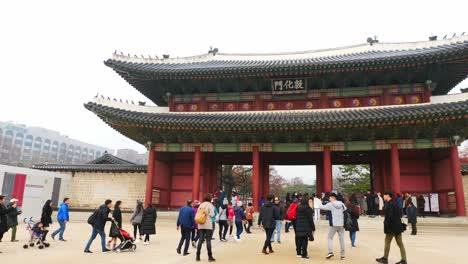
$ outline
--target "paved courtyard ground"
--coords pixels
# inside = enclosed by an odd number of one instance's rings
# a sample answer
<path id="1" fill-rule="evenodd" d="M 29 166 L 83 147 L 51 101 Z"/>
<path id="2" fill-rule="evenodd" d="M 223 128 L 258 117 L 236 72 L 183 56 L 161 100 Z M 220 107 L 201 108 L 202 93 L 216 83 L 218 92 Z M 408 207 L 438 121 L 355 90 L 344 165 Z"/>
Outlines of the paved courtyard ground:
<path id="1" fill-rule="evenodd" d="M 12 263 L 17 264 L 30 263 L 67 264 L 90 263 L 136 263 L 140 264 L 151 263 L 195 263 L 195 249 L 190 248 L 191 255 L 184 257 L 177 255 L 175 249 L 180 235 L 176 230 L 173 217 L 163 217 L 158 220 L 157 227 L 157 235 L 152 237 L 152 244 L 148 246 L 139 243 L 136 252 L 106 253 L 100 253 L 99 240 L 95 240 L 91 249 L 95 254 L 84 254 L 83 249 L 92 229 L 84 222 L 72 223 L 67 227 L 66 236 L 67 242 L 59 242 L 53 241 L 50 248 L 42 250 L 36 248 L 24 250 L 22 246 L 26 237 L 26 231 L 20 225 L 18 237 L 21 241 L 17 243 L 9 243 L 9 233 L 5 234 L 4 242 L 0 243 L 0 250 L 4 252 L 0 256 L 0 263 Z M 405 233 L 404 238 L 409 263 L 442 263 L 447 264 L 466 263 L 466 257 L 468 241 L 468 226 L 459 221 L 449 225 L 445 221 L 422 223 L 419 227 L 419 234 L 415 237 Z M 334 260 L 324 260 L 327 251 L 327 223 L 322 220 L 317 226 L 316 241 L 309 244 L 310 263 L 375 263 L 374 258 L 382 256 L 383 248 L 383 236 L 381 219 L 372 219 L 362 218 L 360 222 L 361 230 L 357 237 L 357 248 L 351 249 L 348 237 L 346 237 L 346 261 L 341 261 L 336 256 Z M 219 240 L 213 241 L 214 256 L 218 263 L 270 263 L 303 263 L 295 255 L 293 233 L 282 234 L 282 243 L 273 245 L 276 253 L 266 256 L 260 254 L 264 236 L 260 230 L 254 229 L 253 234 L 243 234 L 242 243 L 236 243 L 232 239 L 226 243 L 219 242 Z M 399 261 L 399 251 L 395 241 L 392 247 L 390 259 L 392 263 Z M 335 243 L 335 254 L 339 256 L 339 244 L 336 238 Z M 202 252 L 202 264 L 207 262 L 206 252 Z M 131 232 L 130 224 L 123 226 Z M 57 227 L 56 223 L 53 228 Z"/>

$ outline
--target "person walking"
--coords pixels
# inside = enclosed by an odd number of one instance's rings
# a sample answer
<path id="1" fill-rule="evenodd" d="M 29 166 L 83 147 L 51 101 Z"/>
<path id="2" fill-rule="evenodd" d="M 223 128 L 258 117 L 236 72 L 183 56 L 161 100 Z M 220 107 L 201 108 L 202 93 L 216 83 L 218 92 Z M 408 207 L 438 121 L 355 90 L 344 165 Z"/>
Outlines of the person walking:
<path id="1" fill-rule="evenodd" d="M 120 233 L 120 229 L 122 229 L 122 217 L 121 206 L 122 202 L 120 200 L 115 203 L 113 212 L 112 213 L 112 218 L 114 219 L 114 223 L 111 224 L 111 227 L 109 233 L 109 237 L 112 239 L 108 242 L 107 246 L 110 247 L 111 242 L 113 251 L 116 247 L 117 239 L 121 237 Z"/>
<path id="2" fill-rule="evenodd" d="M 7 230 L 7 216 L 10 212 L 15 211 L 16 211 L 17 204 L 15 204 L 8 208 L 4 206 L 5 202 L 5 196 L 1 195 L 0 196 L 0 243 L 2 239 L 4 234 Z M 0 252 L 1 254 L 1 250 Z"/>
<path id="3" fill-rule="evenodd" d="M 344 200 L 346 200 L 346 205 L 348 214 L 345 215 L 348 215 L 351 219 L 351 225 L 348 225 L 350 226 L 345 225 L 345 230 L 349 232 L 351 244 L 352 247 L 356 247 L 355 240 L 356 242 L 356 234 L 359 230 L 359 226 L 358 222 L 359 216 L 359 212 L 358 203 L 356 197 L 352 196 L 353 197 L 348 197 Z M 343 220 L 346 224 L 347 220 L 347 219 Z"/>
<path id="4" fill-rule="evenodd" d="M 60 206 L 57 215 L 57 220 L 59 224 L 59 228 L 52 233 L 51 236 L 54 241 L 55 237 L 58 233 L 59 235 L 59 241 L 66 242 L 66 241 L 63 237 L 64 231 L 65 233 L 66 226 L 69 221 L 69 208 L 70 198 L 64 198 L 63 202 Z"/>
<path id="5" fill-rule="evenodd" d="M 245 219 L 247 220 L 247 224 L 245 225 L 244 226 L 246 230 L 246 234 L 247 232 L 249 234 L 253 232 L 251 232 L 251 228 L 253 224 L 253 215 L 255 211 L 253 207 L 251 202 L 249 202 L 247 207 L 245 211 Z"/>
<path id="6" fill-rule="evenodd" d="M 17 209 L 17 206 L 18 200 L 14 198 L 10 200 L 10 204 L 6 208 L 11 210 L 10 211 L 7 215 L 7 230 L 11 229 L 12 233 L 11 234 L 11 242 L 18 242 L 18 240 L 16 240 L 16 236 L 18 223 L 18 217 L 22 212 L 22 211 Z M 12 206 L 16 205 L 15 206 L 15 207 Z"/>
<path id="7" fill-rule="evenodd" d="M 262 253 L 266 255 L 274 253 L 271 242 L 271 238 L 273 234 L 275 227 L 275 221 L 279 219 L 280 213 L 277 207 L 273 205 L 274 197 L 272 194 L 267 196 L 267 200 L 261 208 L 258 220 L 259 227 L 264 229 L 266 237 L 262 251 Z M 268 247 L 269 251 L 266 251 Z"/>
<path id="8" fill-rule="evenodd" d="M 52 202 L 51 200 L 47 200 L 44 205 L 42 209 L 41 220 L 40 220 L 43 225 L 44 234 L 43 235 L 44 241 L 46 241 L 46 238 L 49 231 L 50 226 L 52 223 L 52 214 L 53 210 L 52 206 Z"/>
<path id="9" fill-rule="evenodd" d="M 142 240 L 141 227 L 141 223 L 143 215 L 144 208 L 143 206 L 143 202 L 139 200 L 137 200 L 137 205 L 134 211 L 130 220 L 131 223 L 133 227 L 133 231 L 134 237 L 136 241 Z M 137 231 L 138 229 L 139 239 L 140 240 L 137 240 Z"/>
<path id="10" fill-rule="evenodd" d="M 384 201 L 380 192 L 378 192 L 377 196 L 378 198 L 379 203 L 378 201 L 379 214 L 381 216 L 383 216 L 384 202 Z"/>
<path id="11" fill-rule="evenodd" d="M 321 206 L 321 209 L 328 211 L 330 211 L 329 218 L 329 222 L 328 245 L 328 250 L 329 252 L 326 257 L 328 259 L 334 257 L 333 248 L 333 240 L 335 233 L 338 233 L 339 238 L 340 242 L 340 246 L 341 252 L 340 251 L 341 261 L 345 259 L 344 231 L 344 212 L 347 208 L 342 202 L 337 200 L 337 196 L 334 192 L 329 195 L 329 202 L 326 204 Z"/>
<path id="12" fill-rule="evenodd" d="M 412 228 L 411 236 L 412 235 L 417 235 L 417 209 L 412 202 L 410 202 L 408 203 L 407 212 L 408 224 L 411 224 Z"/>
<path id="13" fill-rule="evenodd" d="M 152 235 L 156 234 L 156 229 L 155 225 L 157 218 L 157 213 L 155 208 L 153 208 L 152 204 L 148 204 L 147 208 L 143 211 L 142 221 L 141 222 L 141 235 L 145 235 L 144 241 L 144 245 L 149 245 L 150 243 L 150 235 Z"/>
<path id="14" fill-rule="evenodd" d="M 276 239 L 277 243 L 281 243 L 281 234 L 282 222 L 284 219 L 284 209 L 281 204 L 280 201 L 279 197 L 275 197 L 274 200 L 274 205 L 279 211 L 279 219 L 275 220 L 275 233 L 273 233 L 271 240 L 272 244 L 275 240 L 274 239 L 274 235 L 276 232 Z"/>
<path id="15" fill-rule="evenodd" d="M 401 261 L 396 264 L 407 264 L 406 251 L 403 242 L 402 237 L 402 233 L 405 228 L 401 220 L 401 211 L 397 204 L 393 200 L 393 192 L 384 192 L 384 199 L 386 202 L 384 223 L 385 243 L 384 252 L 384 256 L 375 260 L 379 263 L 387 264 L 392 240 L 394 237 L 400 249 Z"/>
<path id="16" fill-rule="evenodd" d="M 234 223 L 234 216 L 235 218 L 234 208 L 231 202 L 229 202 L 228 207 L 228 217 L 229 235 L 230 237 L 233 236 L 232 234 Z"/>
<path id="17" fill-rule="evenodd" d="M 206 244 L 208 255 L 208 262 L 214 262 L 215 260 L 213 257 L 211 243 L 213 233 L 212 226 L 213 228 L 210 218 L 214 216 L 214 207 L 212 203 L 211 204 L 212 199 L 211 194 L 204 194 L 204 202 L 200 206 L 195 217 L 196 219 L 199 215 L 204 219 L 204 223 L 198 223 L 198 230 L 200 239 L 198 241 L 196 256 L 196 262 L 200 261 L 200 257 L 202 245 L 206 240 Z"/>
<path id="18" fill-rule="evenodd" d="M 417 207 L 419 215 L 420 216 L 424 218 L 425 218 L 425 206 L 426 202 L 425 199 L 422 194 L 420 194 L 417 199 Z"/>
<path id="19" fill-rule="evenodd" d="M 245 211 L 243 205 L 244 204 L 240 201 L 239 201 L 234 209 L 235 219 L 236 230 L 236 234 L 235 241 L 237 242 L 241 242 L 241 235 L 243 232 L 243 222 L 245 219 Z"/>
<path id="20" fill-rule="evenodd" d="M 193 229 L 195 225 L 194 217 L 195 217 L 193 210 L 194 202 L 190 199 L 186 201 L 186 206 L 182 207 L 179 211 L 177 222 L 177 230 L 181 230 L 181 236 L 176 252 L 181 255 L 182 246 L 183 246 L 185 242 L 184 252 L 183 250 L 183 256 L 186 256 L 190 254 L 188 251 L 190 242 L 191 234 Z"/>
<path id="21" fill-rule="evenodd" d="M 212 240 L 215 240 L 214 236 L 216 228 L 216 219 L 218 215 L 218 211 L 215 205 L 214 199 L 213 201 L 212 199 L 212 203 L 214 207 L 214 216 L 211 218 L 212 222 L 212 229 L 213 233 Z"/>
<path id="22" fill-rule="evenodd" d="M 296 216 L 295 240 L 296 246 L 296 253 L 297 257 L 301 257 L 303 259 L 309 259 L 308 252 L 307 250 L 309 238 L 314 230 L 315 232 L 315 227 L 313 215 L 313 211 L 310 207 L 308 203 L 310 198 L 306 195 L 304 195 L 301 200 L 301 201 L 296 210 L 297 211 Z"/>
<path id="23" fill-rule="evenodd" d="M 314 207 L 314 215 L 315 221 L 321 220 L 320 219 L 320 208 L 322 204 L 322 202 L 317 196 L 313 195 Z"/>
<path id="24" fill-rule="evenodd" d="M 224 200 L 222 205 L 219 208 L 219 222 L 218 220 L 219 226 L 219 237 L 221 242 L 227 242 L 226 237 L 226 236 L 228 229 L 228 215 L 227 200 Z"/>
<path id="25" fill-rule="evenodd" d="M 198 226 L 198 225 L 196 222 L 194 228 L 192 231 L 192 247 L 196 249 L 197 243 L 199 239 Z M 200 202 L 197 200 L 195 200 L 194 203 L 193 212 L 194 210 L 194 215 L 196 215 L 198 211 L 199 205 L 200 207 Z"/>
<path id="26" fill-rule="evenodd" d="M 290 222 L 290 224 L 295 230 L 296 216 L 296 211 L 298 204 L 299 201 L 297 197 L 293 198 L 293 202 L 289 207 L 288 211 L 287 212 L 287 218 Z"/>
<path id="27" fill-rule="evenodd" d="M 105 229 L 105 225 L 107 221 L 112 221 L 113 219 L 108 217 L 110 210 L 112 206 L 112 200 L 107 199 L 99 208 L 94 214 L 95 214 L 92 224 L 92 232 L 91 236 L 86 245 L 84 251 L 86 253 L 94 253 L 90 249 L 92 243 L 99 233 L 101 240 L 101 244 L 103 254 L 110 251 L 106 246 L 106 235 L 104 229 Z M 92 214 L 91 218 L 94 216 Z"/>

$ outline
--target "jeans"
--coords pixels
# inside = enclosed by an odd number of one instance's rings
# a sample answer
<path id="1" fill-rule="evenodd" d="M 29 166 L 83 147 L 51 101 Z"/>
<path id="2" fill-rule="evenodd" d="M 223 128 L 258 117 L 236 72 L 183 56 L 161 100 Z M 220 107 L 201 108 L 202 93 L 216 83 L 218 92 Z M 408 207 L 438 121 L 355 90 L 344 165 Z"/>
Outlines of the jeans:
<path id="1" fill-rule="evenodd" d="M 58 221 L 58 222 L 60 226 L 57 230 L 52 233 L 51 236 L 54 237 L 58 234 L 59 234 L 59 240 L 63 240 L 63 235 L 66 228 L 66 223 L 63 221 Z"/>
<path id="2" fill-rule="evenodd" d="M 393 239 L 394 237 L 400 249 L 401 259 L 401 260 L 406 261 L 406 253 L 404 245 L 402 239 L 402 234 L 397 234 L 389 233 L 391 234 L 386 234 L 385 239 L 384 257 L 385 257 L 387 260 L 389 255 L 391 243 Z"/>
<path id="3" fill-rule="evenodd" d="M 295 238 L 296 246 L 296 254 L 301 256 L 303 257 L 307 257 L 308 255 L 307 246 L 308 248 L 308 237 L 306 236 L 304 237 L 297 237 Z"/>
<path id="4" fill-rule="evenodd" d="M 333 251 L 333 240 L 335 233 L 338 233 L 340 242 L 341 256 L 344 257 L 345 255 L 344 235 L 344 227 L 339 227 L 331 226 L 329 227 L 328 240 L 328 249 L 329 253 L 332 253 Z"/>
<path id="5" fill-rule="evenodd" d="M 350 231 L 349 233 L 352 246 L 355 246 L 356 234 L 358 232 L 354 231 Z"/>
<path id="6" fill-rule="evenodd" d="M 275 220 L 276 227 L 275 229 L 277 238 L 277 242 L 280 242 L 281 241 L 280 236 L 281 238 L 281 229 L 282 225 L 281 220 Z M 274 235 L 273 233 L 271 240 L 271 242 L 274 242 Z"/>
<path id="7" fill-rule="evenodd" d="M 133 230 L 135 240 L 136 238 L 137 234 L 137 230 L 138 228 L 138 233 L 141 237 L 140 230 L 141 232 L 141 224 L 133 224 Z"/>
<path id="8" fill-rule="evenodd" d="M 315 208 L 314 211 L 314 216 L 316 221 L 320 220 L 320 208 Z"/>
<path id="9" fill-rule="evenodd" d="M 242 234 L 243 230 L 243 225 L 241 220 L 241 222 L 237 221 L 235 222 L 236 226 L 236 233 L 237 239 L 240 239 L 240 235 Z"/>
<path id="10" fill-rule="evenodd" d="M 285 233 L 288 233 L 289 231 L 290 225 L 291 227 L 291 222 L 290 221 L 286 221 L 285 224 Z"/>
<path id="11" fill-rule="evenodd" d="M 85 248 L 85 251 L 89 250 L 92 243 L 98 234 L 100 235 L 101 239 L 102 252 L 106 250 L 106 235 L 104 231 L 105 230 L 99 230 L 94 227 L 93 228 L 92 234 Z"/>
<path id="12" fill-rule="evenodd" d="M 266 240 L 265 240 L 263 249 L 266 250 L 268 247 L 271 251 L 272 249 L 271 240 L 274 230 L 274 228 L 265 228 L 266 238 Z"/>
<path id="13" fill-rule="evenodd" d="M 178 247 L 177 249 L 180 251 L 185 241 L 184 253 L 183 251 L 184 254 L 188 253 L 188 250 L 191 236 L 192 230 L 192 228 L 186 227 L 181 227 L 181 236 Z"/>
<path id="14" fill-rule="evenodd" d="M 220 240 L 222 239 L 226 239 L 226 235 L 228 230 L 228 225 L 227 220 L 219 220 L 219 234 Z"/>
<path id="15" fill-rule="evenodd" d="M 212 227 L 213 235 L 215 232 L 216 227 L 216 223 L 214 220 L 212 223 Z"/>
<path id="16" fill-rule="evenodd" d="M 208 255 L 208 257 L 212 258 L 212 252 L 211 243 L 213 232 L 212 230 L 206 229 L 200 229 L 198 230 L 199 236 L 200 238 L 198 242 L 196 255 L 199 257 L 200 256 L 201 250 L 203 243 L 205 240 L 206 238 L 206 244 Z"/>

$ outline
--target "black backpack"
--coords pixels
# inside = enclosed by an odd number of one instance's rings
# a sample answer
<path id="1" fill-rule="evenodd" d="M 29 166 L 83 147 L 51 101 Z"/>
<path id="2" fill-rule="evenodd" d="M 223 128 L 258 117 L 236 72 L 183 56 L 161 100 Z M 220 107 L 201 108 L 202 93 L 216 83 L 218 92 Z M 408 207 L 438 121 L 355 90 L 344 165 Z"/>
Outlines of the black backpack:
<path id="1" fill-rule="evenodd" d="M 87 224 L 94 225 L 96 223 L 98 215 L 98 211 L 100 210 L 98 210 L 94 211 L 89 217 L 87 221 L 89 223 Z"/>
<path id="2" fill-rule="evenodd" d="M 348 210 L 344 210 L 343 212 L 344 220 L 344 227 L 347 231 L 348 230 L 352 229 L 353 223 L 351 215 Z"/>

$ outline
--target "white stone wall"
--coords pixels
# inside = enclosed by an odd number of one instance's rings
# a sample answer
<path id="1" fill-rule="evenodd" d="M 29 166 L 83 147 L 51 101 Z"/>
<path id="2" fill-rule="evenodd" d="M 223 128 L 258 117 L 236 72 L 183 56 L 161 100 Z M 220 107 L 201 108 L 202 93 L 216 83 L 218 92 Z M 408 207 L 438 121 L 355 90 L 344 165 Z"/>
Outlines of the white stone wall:
<path id="1" fill-rule="evenodd" d="M 90 172 L 80 172 L 74 174 L 71 181 L 69 191 L 71 200 L 70 207 L 72 208 L 87 209 L 93 209 L 103 204 L 106 199 L 110 199 L 114 202 L 120 199 L 123 203 L 121 208 L 126 209 L 135 209 L 137 199 L 144 201 L 146 181 L 146 173 L 112 173 Z"/>

